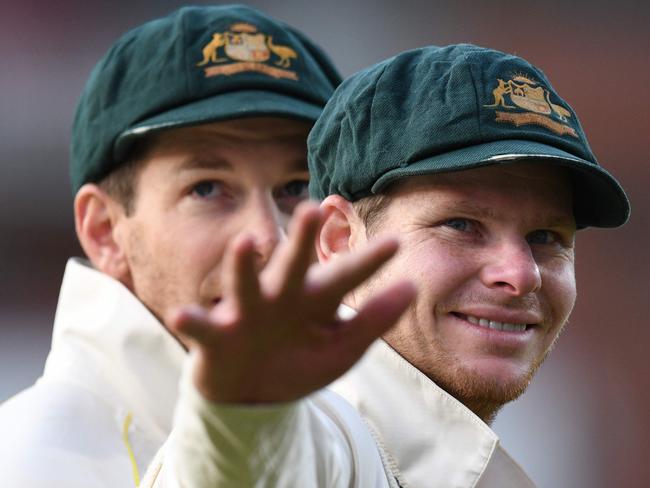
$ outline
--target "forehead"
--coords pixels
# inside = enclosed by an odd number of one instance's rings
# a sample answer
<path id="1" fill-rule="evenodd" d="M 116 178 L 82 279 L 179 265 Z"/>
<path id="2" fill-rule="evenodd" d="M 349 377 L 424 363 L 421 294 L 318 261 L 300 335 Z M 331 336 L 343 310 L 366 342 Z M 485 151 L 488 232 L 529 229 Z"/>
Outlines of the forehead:
<path id="1" fill-rule="evenodd" d="M 405 179 L 395 185 L 391 192 L 400 193 L 454 187 L 460 190 L 464 188 L 487 189 L 509 191 L 513 189 L 517 189 L 547 193 L 558 191 L 563 193 L 570 192 L 571 182 L 568 170 L 562 167 L 529 162 L 489 166 L 466 170 L 429 175 L 414 176 Z"/>
<path id="2" fill-rule="evenodd" d="M 249 118 L 205 124 L 182 128 L 163 130 L 150 136 L 144 143 L 140 158 L 142 160 L 144 173 L 200 168 L 258 170 L 301 171 L 306 170 L 306 138 L 311 125 L 307 122 L 280 118 Z"/>
<path id="3" fill-rule="evenodd" d="M 247 142 L 304 142 L 311 127 L 311 123 L 304 121 L 283 118 L 259 117 L 230 120 L 197 125 L 193 126 L 160 131 L 152 135 L 150 141 L 150 146 L 168 146 L 178 144 L 190 144 L 194 143 L 218 141 Z"/>
<path id="4" fill-rule="evenodd" d="M 407 202 L 414 201 L 416 205 L 421 205 L 422 201 L 433 202 L 461 202 L 473 204 L 478 208 L 482 206 L 489 210 L 489 206 L 511 207 L 514 213 L 519 210 L 534 209 L 546 212 L 572 214 L 572 200 L 571 181 L 569 171 L 562 167 L 538 163 L 522 162 L 503 165 L 497 165 L 461 171 L 440 174 L 410 177 L 396 184 L 390 191 L 391 195 Z"/>

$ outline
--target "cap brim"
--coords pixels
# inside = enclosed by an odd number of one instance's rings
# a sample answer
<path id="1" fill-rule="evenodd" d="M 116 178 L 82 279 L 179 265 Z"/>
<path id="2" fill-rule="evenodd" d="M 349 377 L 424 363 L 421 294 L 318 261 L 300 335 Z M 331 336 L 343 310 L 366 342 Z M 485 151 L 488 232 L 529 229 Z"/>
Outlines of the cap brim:
<path id="1" fill-rule="evenodd" d="M 619 183 L 603 168 L 557 148 L 536 142 L 520 140 L 501 140 L 472 146 L 421 159 L 389 171 L 381 176 L 372 187 L 372 193 L 378 193 L 392 183 L 406 177 L 464 170 L 498 164 L 510 164 L 527 160 L 570 168 L 573 187 L 574 214 L 578 228 L 592 227 L 616 227 L 624 224 L 629 219 L 630 209 L 628 198 Z"/>
<path id="2" fill-rule="evenodd" d="M 125 157 L 133 141 L 145 135 L 161 130 L 176 128 L 234 119 L 253 117 L 278 117 L 315 122 L 322 111 L 322 107 L 297 98 L 275 92 L 256 90 L 240 90 L 232 92 L 223 93 L 163 112 L 155 116 L 139 122 L 118 136 L 113 149 L 114 160 L 119 161 Z"/>

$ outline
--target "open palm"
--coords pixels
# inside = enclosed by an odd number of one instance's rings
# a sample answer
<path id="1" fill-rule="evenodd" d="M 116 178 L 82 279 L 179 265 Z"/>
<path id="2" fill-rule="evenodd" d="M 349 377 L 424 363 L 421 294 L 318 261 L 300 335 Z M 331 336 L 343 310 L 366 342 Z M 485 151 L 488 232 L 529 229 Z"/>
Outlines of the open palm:
<path id="1" fill-rule="evenodd" d="M 225 259 L 223 280 L 224 288 L 223 299 L 210 310 L 192 306 L 181 309 L 168 321 L 171 329 L 186 341 L 197 357 L 194 367 L 194 381 L 198 389 L 207 399 L 221 403 L 263 403 L 292 401 L 324 387 L 345 372 L 356 362 L 371 343 L 393 325 L 414 297 L 415 289 L 410 282 L 398 282 L 383 290 L 367 301 L 353 318 L 345 320 L 338 317 L 337 310 L 343 296 L 369 277 L 397 251 L 397 242 L 393 239 L 378 240 L 359 252 L 347 254 L 326 264 L 312 264 L 314 242 L 322 217 L 314 203 L 305 203 L 297 209 L 293 218 L 288 240 L 279 245 L 265 268 L 258 273 L 253 238 L 240 235 L 231 245 Z"/>

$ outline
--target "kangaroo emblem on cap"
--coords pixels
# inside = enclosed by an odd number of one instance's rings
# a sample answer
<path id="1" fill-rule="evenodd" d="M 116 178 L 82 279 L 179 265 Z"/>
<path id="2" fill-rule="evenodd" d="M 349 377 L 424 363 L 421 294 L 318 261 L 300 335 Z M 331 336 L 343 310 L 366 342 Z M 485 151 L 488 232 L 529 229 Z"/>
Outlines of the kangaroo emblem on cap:
<path id="1" fill-rule="evenodd" d="M 298 79 L 297 73 L 288 69 L 291 65 L 291 61 L 298 58 L 296 51 L 289 46 L 274 44 L 272 36 L 258 31 L 257 27 L 248 23 L 237 23 L 230 26 L 229 31 L 212 33 L 212 38 L 202 49 L 203 58 L 195 65 L 199 67 L 209 65 L 203 69 L 206 77 L 223 75 L 227 76 L 243 72 L 258 72 L 277 78 Z M 222 47 L 225 57 L 220 57 L 219 52 Z M 273 61 L 274 66 L 265 63 L 269 60 Z"/>
<path id="2" fill-rule="evenodd" d="M 549 90 L 528 76 L 522 75 L 515 75 L 507 81 L 497 78 L 498 86 L 492 90 L 493 103 L 482 105 L 487 108 L 515 109 L 520 108 L 527 112 L 516 112 L 496 110 L 495 122 L 506 123 L 511 123 L 517 126 L 533 124 L 545 127 L 560 135 L 570 135 L 574 137 L 579 137 L 574 129 L 566 123 L 571 116 L 571 112 L 564 107 L 551 102 Z M 506 96 L 507 96 L 511 104 L 507 103 Z"/>

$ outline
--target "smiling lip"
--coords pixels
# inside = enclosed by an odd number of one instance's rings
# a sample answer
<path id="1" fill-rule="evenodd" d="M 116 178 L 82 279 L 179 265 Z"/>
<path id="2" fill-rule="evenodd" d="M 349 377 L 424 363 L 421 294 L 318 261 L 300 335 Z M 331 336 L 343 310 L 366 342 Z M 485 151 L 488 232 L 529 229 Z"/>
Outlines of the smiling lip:
<path id="1" fill-rule="evenodd" d="M 532 321 L 528 321 L 523 317 L 488 317 L 481 315 L 466 314 L 458 312 L 452 312 L 453 315 L 475 326 L 493 331 L 517 333 L 522 333 L 537 325 Z"/>

